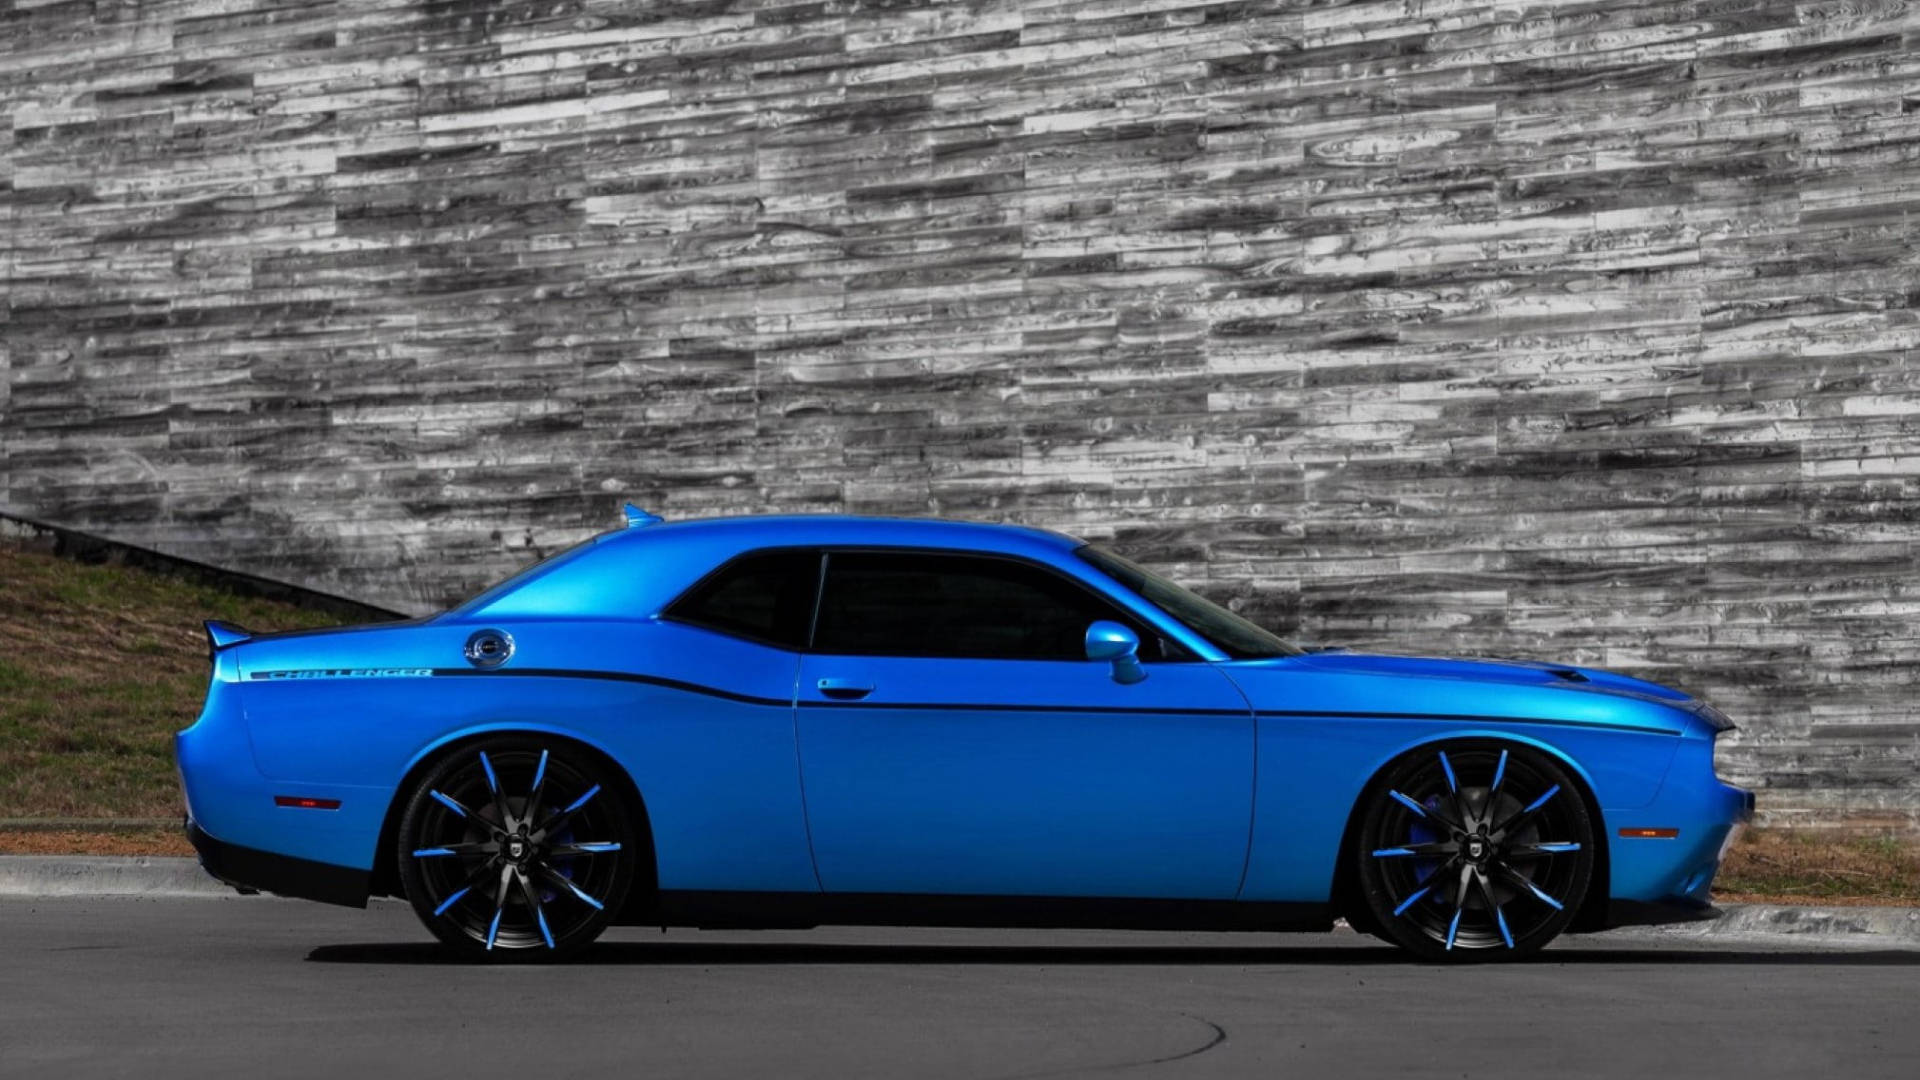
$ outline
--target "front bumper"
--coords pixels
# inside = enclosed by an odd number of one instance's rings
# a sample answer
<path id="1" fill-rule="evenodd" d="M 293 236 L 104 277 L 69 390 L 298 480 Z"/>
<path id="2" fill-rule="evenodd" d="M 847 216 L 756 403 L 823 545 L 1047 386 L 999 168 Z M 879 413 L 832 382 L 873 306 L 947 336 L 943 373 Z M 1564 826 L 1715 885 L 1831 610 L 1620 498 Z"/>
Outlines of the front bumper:
<path id="1" fill-rule="evenodd" d="M 1710 886 L 1738 830 L 1754 816 L 1754 793 L 1725 784 L 1711 776 L 1710 764 L 1690 775 L 1705 772 L 1707 779 L 1677 784 L 1672 775 L 1652 804 L 1631 811 L 1606 813 L 1611 872 L 1609 925 L 1630 925 L 1694 920 L 1714 917 Z M 1636 837 L 1628 832 L 1641 829 L 1678 830 L 1673 837 Z"/>
<path id="2" fill-rule="evenodd" d="M 361 908 L 367 906 L 371 875 L 369 871 L 292 857 L 228 843 L 213 837 L 189 817 L 185 821 L 186 834 L 199 856 L 200 865 L 214 878 L 244 893 L 264 891 L 283 896 Z"/>

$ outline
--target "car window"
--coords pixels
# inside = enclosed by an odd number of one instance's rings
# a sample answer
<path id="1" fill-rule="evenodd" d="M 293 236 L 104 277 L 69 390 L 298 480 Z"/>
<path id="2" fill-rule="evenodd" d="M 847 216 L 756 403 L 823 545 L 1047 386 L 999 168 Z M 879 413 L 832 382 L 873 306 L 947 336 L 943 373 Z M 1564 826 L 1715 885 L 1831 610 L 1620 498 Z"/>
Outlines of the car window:
<path id="1" fill-rule="evenodd" d="M 730 561 L 673 602 L 664 613 L 665 618 L 798 651 L 805 645 L 819 576 L 821 555 L 817 551 L 787 550 L 747 554 Z"/>
<path id="2" fill-rule="evenodd" d="M 1233 659 L 1254 659 L 1300 655 L 1302 650 L 1239 615 L 1117 555 L 1092 546 L 1085 546 L 1075 550 L 1078 556 L 1205 638 Z"/>
<path id="3" fill-rule="evenodd" d="M 1085 632 L 1090 622 L 1105 619 L 1121 622 L 1141 634 L 1143 659 L 1160 659 L 1159 638 L 1085 587 L 1043 568 L 1007 559 L 933 553 L 834 552 L 830 555 L 812 651 L 826 654 L 1049 660 L 1085 660 Z"/>

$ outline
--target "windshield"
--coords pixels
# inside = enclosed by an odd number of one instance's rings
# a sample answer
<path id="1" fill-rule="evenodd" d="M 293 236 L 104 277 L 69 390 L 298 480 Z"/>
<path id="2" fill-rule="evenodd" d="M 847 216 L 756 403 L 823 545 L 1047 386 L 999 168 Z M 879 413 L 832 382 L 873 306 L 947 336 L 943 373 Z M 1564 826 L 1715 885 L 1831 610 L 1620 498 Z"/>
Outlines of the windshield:
<path id="1" fill-rule="evenodd" d="M 1250 621 L 1175 583 L 1110 552 L 1088 545 L 1076 549 L 1076 555 L 1207 640 L 1232 659 L 1253 659 L 1300 655 L 1304 652 Z"/>

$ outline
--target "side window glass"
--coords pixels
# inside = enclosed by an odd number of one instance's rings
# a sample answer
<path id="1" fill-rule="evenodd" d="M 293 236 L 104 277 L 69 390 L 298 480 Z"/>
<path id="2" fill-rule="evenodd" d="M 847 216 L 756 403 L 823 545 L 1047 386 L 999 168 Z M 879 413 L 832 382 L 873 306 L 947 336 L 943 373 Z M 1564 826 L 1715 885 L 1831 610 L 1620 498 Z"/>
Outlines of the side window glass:
<path id="1" fill-rule="evenodd" d="M 1085 588 L 1043 569 L 1010 560 L 934 553 L 847 553 L 831 554 L 812 651 L 825 654 L 1053 660 L 1085 660 L 1085 630 L 1094 620 L 1109 619 L 1144 629 Z"/>
<path id="2" fill-rule="evenodd" d="M 819 575 L 820 553 L 808 551 L 779 551 L 744 555 L 732 561 L 674 601 L 664 612 L 665 618 L 798 651 L 805 645 Z"/>

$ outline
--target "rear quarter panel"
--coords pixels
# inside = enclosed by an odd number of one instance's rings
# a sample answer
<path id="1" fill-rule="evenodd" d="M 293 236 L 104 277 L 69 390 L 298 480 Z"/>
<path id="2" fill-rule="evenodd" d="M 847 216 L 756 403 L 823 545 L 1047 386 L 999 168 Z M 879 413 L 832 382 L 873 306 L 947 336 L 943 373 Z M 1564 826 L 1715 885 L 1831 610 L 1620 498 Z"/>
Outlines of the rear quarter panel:
<path id="1" fill-rule="evenodd" d="M 652 620 L 516 620 L 485 623 L 513 635 L 515 652 L 501 669 L 482 672 L 463 659 L 465 641 L 482 623 L 445 619 L 407 627 L 264 639 L 240 649 L 238 686 L 258 772 L 291 791 L 333 793 L 344 801 L 337 823 L 357 866 L 372 866 L 379 827 L 409 768 L 458 739 L 496 730 L 547 732 L 572 738 L 601 750 L 629 772 L 645 803 L 654 835 L 660 884 L 665 888 L 816 890 L 799 789 L 792 706 L 797 655 L 668 622 Z"/>

